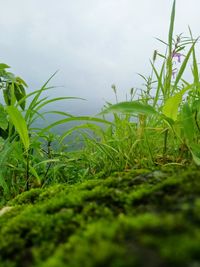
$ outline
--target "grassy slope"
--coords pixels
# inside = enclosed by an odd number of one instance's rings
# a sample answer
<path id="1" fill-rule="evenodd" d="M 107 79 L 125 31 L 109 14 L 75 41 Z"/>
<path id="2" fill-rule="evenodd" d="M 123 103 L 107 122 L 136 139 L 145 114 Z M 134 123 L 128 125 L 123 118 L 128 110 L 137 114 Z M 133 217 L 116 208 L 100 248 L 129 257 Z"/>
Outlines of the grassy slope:
<path id="1" fill-rule="evenodd" d="M 158 267 L 188 266 L 192 267 L 200 265 L 200 171 L 194 170 L 158 171 L 152 173 L 144 170 L 116 174 L 106 179 L 91 180 L 80 184 L 72 185 L 56 185 L 44 190 L 40 189 L 34 189 L 20 195 L 8 204 L 12 209 L 0 217 L 0 267 L 24 267 L 28 266 L 51 267 L 82 267 L 105 266 L 122 267 L 147 266 Z"/>

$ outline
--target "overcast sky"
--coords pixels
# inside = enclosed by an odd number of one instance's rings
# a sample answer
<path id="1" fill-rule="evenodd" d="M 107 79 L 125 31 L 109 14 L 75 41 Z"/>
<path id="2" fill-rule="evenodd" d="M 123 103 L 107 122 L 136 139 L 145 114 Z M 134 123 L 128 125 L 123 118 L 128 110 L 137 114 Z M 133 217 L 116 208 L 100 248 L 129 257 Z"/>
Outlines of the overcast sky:
<path id="1" fill-rule="evenodd" d="M 137 72 L 147 75 L 150 71 L 149 61 L 155 48 L 164 51 L 164 47 L 155 40 L 156 36 L 166 41 L 167 37 L 172 0 L 44 0 L 0 0 L 1 13 L 0 18 L 0 61 L 9 64 L 15 74 L 21 75 L 30 86 L 30 90 L 38 89 L 57 69 L 59 72 L 51 83 L 53 85 L 60 85 L 64 87 L 55 88 L 53 95 L 79 96 L 89 100 L 83 104 L 79 102 L 73 104 L 68 111 L 85 114 L 98 112 L 104 101 L 113 99 L 111 85 L 115 84 L 119 89 L 121 99 L 125 98 L 126 92 L 132 87 L 140 87 L 143 81 L 138 77 Z M 188 35 L 187 26 L 191 27 L 195 36 L 200 35 L 200 0 L 177 0 L 177 8 L 175 34 L 183 32 Z"/>

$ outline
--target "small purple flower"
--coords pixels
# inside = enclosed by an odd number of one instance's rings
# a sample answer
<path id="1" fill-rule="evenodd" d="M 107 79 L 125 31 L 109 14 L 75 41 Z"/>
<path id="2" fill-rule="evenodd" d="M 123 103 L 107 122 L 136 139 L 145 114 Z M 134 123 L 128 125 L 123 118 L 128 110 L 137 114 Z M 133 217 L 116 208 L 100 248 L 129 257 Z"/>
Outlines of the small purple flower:
<path id="1" fill-rule="evenodd" d="M 177 58 L 179 64 L 180 62 L 181 64 L 181 58 L 182 54 L 180 53 L 173 52 L 172 57 L 173 58 Z"/>
<path id="2" fill-rule="evenodd" d="M 176 68 L 172 70 L 172 75 L 173 79 L 175 79 L 177 71 L 177 68 Z"/>

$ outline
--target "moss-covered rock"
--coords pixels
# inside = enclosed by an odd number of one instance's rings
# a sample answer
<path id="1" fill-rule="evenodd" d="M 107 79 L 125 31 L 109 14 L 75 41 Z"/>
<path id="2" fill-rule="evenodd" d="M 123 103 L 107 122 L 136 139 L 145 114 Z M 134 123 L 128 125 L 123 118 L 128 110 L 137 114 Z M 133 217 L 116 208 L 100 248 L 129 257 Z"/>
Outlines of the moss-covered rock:
<path id="1" fill-rule="evenodd" d="M 102 267 L 132 267 L 136 266 L 169 267 L 177 266 L 186 267 L 200 266 L 200 173 L 198 169 L 180 170 L 173 171 L 133 171 L 125 173 L 117 173 L 106 179 L 89 180 L 79 184 L 71 185 L 57 185 L 44 189 L 33 189 L 20 195 L 6 205 L 12 208 L 0 216 L 0 266 L 5 267 L 67 267 Z"/>

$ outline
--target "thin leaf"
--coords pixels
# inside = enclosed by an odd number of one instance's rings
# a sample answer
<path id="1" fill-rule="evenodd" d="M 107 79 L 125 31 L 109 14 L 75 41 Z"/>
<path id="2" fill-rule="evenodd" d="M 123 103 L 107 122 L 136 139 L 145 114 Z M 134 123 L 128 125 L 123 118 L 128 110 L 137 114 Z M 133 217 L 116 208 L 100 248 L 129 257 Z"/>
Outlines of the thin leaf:
<path id="1" fill-rule="evenodd" d="M 160 93 L 160 89 L 161 89 L 163 96 L 164 94 L 164 89 L 162 81 L 162 78 L 165 65 L 165 63 L 164 61 L 161 68 L 160 75 L 158 72 L 155 67 L 153 63 L 151 61 L 152 68 L 155 74 L 158 81 L 158 83 L 156 91 L 156 97 L 155 95 L 153 106 L 155 106 L 159 98 Z"/>
<path id="2" fill-rule="evenodd" d="M 183 97 L 183 96 L 187 90 L 188 90 L 194 85 L 192 84 L 188 86 L 187 86 L 184 88 L 179 92 L 167 100 L 164 106 L 163 107 L 162 111 L 165 116 L 175 121 L 177 120 L 178 113 L 178 109 Z"/>
<path id="3" fill-rule="evenodd" d="M 75 126 L 71 128 L 67 131 L 62 134 L 60 138 L 59 143 L 62 143 L 64 139 L 75 131 L 79 130 L 80 129 L 88 129 L 95 132 L 97 135 L 102 136 L 103 134 L 102 129 L 103 128 L 99 126 L 93 123 L 94 124 L 88 123 L 84 123 L 86 124 L 80 124 L 82 125 Z"/>
<path id="4" fill-rule="evenodd" d="M 196 165 L 200 166 L 200 145 L 198 144 L 190 144 L 190 147 L 189 147 L 194 161 Z"/>
<path id="5" fill-rule="evenodd" d="M 155 39 L 167 46 L 168 46 L 168 43 L 164 41 L 159 38 L 155 37 Z"/>
<path id="6" fill-rule="evenodd" d="M 180 80 L 186 67 L 191 54 L 193 51 L 195 45 L 197 41 L 198 40 L 196 40 L 191 47 L 186 56 L 182 64 L 178 73 L 176 77 L 176 79 L 174 83 L 174 87 L 173 85 L 174 90 L 173 91 L 175 90 L 178 84 L 178 83 Z"/>
<path id="7" fill-rule="evenodd" d="M 20 111 L 14 106 L 8 106 L 7 105 L 6 110 L 9 115 L 10 119 L 12 122 L 15 128 L 18 133 L 23 144 L 26 150 L 28 151 L 30 143 L 29 138 L 28 130 L 27 127 L 26 122 Z"/>
<path id="8" fill-rule="evenodd" d="M 48 104 L 54 102 L 62 100 L 64 100 L 69 99 L 67 100 L 72 99 L 74 99 L 85 100 L 85 99 L 77 97 L 57 97 L 59 98 L 54 98 L 46 101 L 41 104 L 42 105 L 37 106 L 36 110 L 38 111 L 39 110 Z"/>
<path id="9" fill-rule="evenodd" d="M 182 108 L 181 113 L 181 119 L 183 130 L 184 135 L 186 140 L 187 140 L 187 143 L 191 144 L 193 142 L 195 133 L 195 127 L 194 123 L 193 116 L 190 106 L 189 107 L 188 103 L 185 103 Z"/>
<path id="10" fill-rule="evenodd" d="M 176 0 L 174 0 L 171 14 L 170 24 L 168 36 L 169 54 L 170 53 L 171 55 L 172 51 L 172 47 L 173 37 L 174 24 L 175 18 L 175 14 Z"/>
<path id="11" fill-rule="evenodd" d="M 112 123 L 106 120 L 93 117 L 85 116 L 81 116 L 77 117 L 72 117 L 60 120 L 57 121 L 42 129 L 39 133 L 39 135 L 43 135 L 44 133 L 48 131 L 52 128 L 59 125 L 67 123 L 73 121 L 92 121 L 98 123 L 108 124 L 111 125 Z"/>
<path id="12" fill-rule="evenodd" d="M 6 113 L 4 108 L 2 104 L 0 104 L 0 128 L 4 130 L 6 130 L 8 126 L 7 113 Z"/>
<path id="13" fill-rule="evenodd" d="M 100 115 L 108 113 L 117 113 L 134 114 L 140 114 L 153 115 L 157 114 L 156 110 L 151 106 L 147 104 L 140 103 L 139 101 L 133 101 L 129 102 L 121 102 L 111 106 L 101 112 Z"/>

